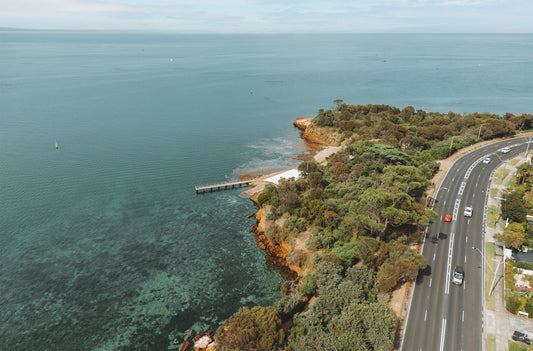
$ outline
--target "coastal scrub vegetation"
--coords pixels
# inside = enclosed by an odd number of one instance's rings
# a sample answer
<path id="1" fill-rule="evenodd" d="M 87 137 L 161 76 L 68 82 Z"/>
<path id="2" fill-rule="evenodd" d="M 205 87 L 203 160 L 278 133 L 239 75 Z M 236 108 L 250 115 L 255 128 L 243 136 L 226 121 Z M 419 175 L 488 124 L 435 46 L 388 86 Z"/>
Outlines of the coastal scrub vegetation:
<path id="1" fill-rule="evenodd" d="M 428 112 L 409 106 L 402 109 L 386 105 L 350 105 L 335 99 L 335 107 L 329 110 L 319 110 L 310 128 L 316 131 L 338 135 L 342 148 L 328 158 L 327 163 L 303 162 L 299 165 L 300 179 L 281 180 L 278 186 L 267 185 L 258 198 L 259 206 L 268 209 L 266 236 L 274 243 L 305 238 L 305 248 L 293 249 L 288 255 L 289 264 L 301 266 L 300 277 L 292 284 L 297 287 L 268 311 L 269 318 L 257 318 L 258 307 L 238 312 L 218 330 L 216 340 L 219 349 L 290 350 L 393 350 L 397 319 L 387 305 L 391 292 L 406 282 L 413 281 L 427 266 L 425 258 L 416 251 L 422 240 L 426 226 L 439 216 L 428 207 L 427 189 L 433 186 L 431 180 L 439 168 L 437 160 L 445 158 L 459 149 L 483 140 L 513 135 L 517 131 L 532 129 L 533 115 L 523 114 L 518 116 L 508 113 L 503 116 L 487 113 L 464 114 Z M 521 218 L 525 216 L 509 205 L 508 211 Z"/>

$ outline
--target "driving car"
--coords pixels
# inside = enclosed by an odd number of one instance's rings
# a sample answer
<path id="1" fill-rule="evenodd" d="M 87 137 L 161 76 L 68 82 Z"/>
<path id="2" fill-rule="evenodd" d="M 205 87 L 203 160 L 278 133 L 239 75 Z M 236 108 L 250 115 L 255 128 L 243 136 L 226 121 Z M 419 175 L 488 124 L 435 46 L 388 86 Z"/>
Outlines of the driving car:
<path id="1" fill-rule="evenodd" d="M 505 154 L 511 151 L 512 150 L 508 147 L 503 147 L 505 148 L 500 149 L 500 153 L 501 152 Z"/>
<path id="2" fill-rule="evenodd" d="M 484 159 L 483 162 L 485 164 L 486 164 L 490 163 L 491 159 L 488 157 Z"/>
<path id="3" fill-rule="evenodd" d="M 455 284 L 460 285 L 463 283 L 464 277 L 464 271 L 462 267 L 460 266 L 455 266 L 454 269 L 453 277 L 452 282 Z"/>
<path id="4" fill-rule="evenodd" d="M 451 222 L 452 218 L 451 219 L 451 215 L 448 214 L 444 216 L 444 222 Z"/>
<path id="5" fill-rule="evenodd" d="M 473 208 L 469 206 L 466 206 L 464 212 L 464 216 L 467 217 L 471 217 L 473 212 Z"/>

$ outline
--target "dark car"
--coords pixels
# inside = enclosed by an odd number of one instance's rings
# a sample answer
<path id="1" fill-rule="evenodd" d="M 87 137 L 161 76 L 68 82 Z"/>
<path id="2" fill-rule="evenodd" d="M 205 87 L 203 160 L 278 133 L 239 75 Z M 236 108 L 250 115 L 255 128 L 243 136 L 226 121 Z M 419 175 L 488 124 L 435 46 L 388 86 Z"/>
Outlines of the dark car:
<path id="1" fill-rule="evenodd" d="M 528 345 L 530 345 L 530 340 L 526 334 L 516 331 L 513 332 L 512 338 L 513 340 L 523 342 L 527 344 Z"/>

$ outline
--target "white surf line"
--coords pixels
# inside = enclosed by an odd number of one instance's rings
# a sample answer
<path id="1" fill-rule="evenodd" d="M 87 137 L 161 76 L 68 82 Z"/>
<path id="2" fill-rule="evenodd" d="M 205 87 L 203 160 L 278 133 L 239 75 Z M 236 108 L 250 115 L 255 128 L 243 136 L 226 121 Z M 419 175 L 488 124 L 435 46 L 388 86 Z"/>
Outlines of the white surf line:
<path id="1" fill-rule="evenodd" d="M 445 294 L 449 294 L 449 290 L 451 277 L 451 267 L 452 261 L 453 249 L 454 233 L 452 232 L 450 236 L 450 241 L 448 254 L 447 265 L 447 269 L 445 287 Z"/>
<path id="2" fill-rule="evenodd" d="M 457 218 L 461 201 L 461 199 L 456 199 L 454 206 L 453 214 L 452 219 L 453 220 L 455 221 Z"/>
<path id="3" fill-rule="evenodd" d="M 443 351 L 444 349 L 445 336 L 446 326 L 446 320 L 444 317 L 442 320 L 441 334 L 440 343 L 440 349 L 438 350 Z"/>
<path id="4" fill-rule="evenodd" d="M 459 196 L 462 196 L 465 188 L 466 184 L 465 182 L 462 182 L 458 193 Z"/>

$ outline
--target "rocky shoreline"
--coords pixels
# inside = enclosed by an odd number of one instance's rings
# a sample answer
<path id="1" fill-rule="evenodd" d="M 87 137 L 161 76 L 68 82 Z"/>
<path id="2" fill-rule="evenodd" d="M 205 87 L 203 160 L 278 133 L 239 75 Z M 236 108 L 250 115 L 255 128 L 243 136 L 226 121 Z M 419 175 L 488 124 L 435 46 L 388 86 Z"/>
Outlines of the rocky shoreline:
<path id="1" fill-rule="evenodd" d="M 260 206 L 258 202 L 258 198 L 266 185 L 270 183 L 264 180 L 286 171 L 282 171 L 274 173 L 257 177 L 252 182 L 252 187 L 242 192 L 241 195 L 249 197 L 251 201 L 255 203 L 258 208 L 257 212 L 251 214 L 247 217 L 255 217 L 257 222 L 249 231 L 253 234 L 259 248 L 264 251 L 268 265 L 277 269 L 282 275 L 286 281 L 281 287 L 284 296 L 290 295 L 296 287 L 302 277 L 299 273 L 301 272 L 303 267 L 289 264 L 287 260 L 288 255 L 293 247 L 290 242 L 281 240 L 278 244 L 270 241 L 265 233 L 265 228 L 267 220 L 268 209 Z M 321 163 L 325 163 L 328 156 L 338 151 L 342 147 L 338 146 L 338 139 L 336 133 L 332 131 L 325 133 L 313 127 L 313 118 L 309 117 L 296 118 L 293 125 L 302 131 L 300 136 L 305 142 L 307 147 L 315 152 L 310 157 L 316 162 Z M 187 351 L 192 347 L 194 351 L 209 351 L 214 349 L 216 343 L 214 340 L 212 330 L 206 334 L 200 333 L 193 338 L 194 346 L 187 342 L 181 346 L 180 351 Z M 304 159 L 305 154 L 297 158 Z"/>
<path id="2" fill-rule="evenodd" d="M 249 230 L 254 234 L 259 247 L 266 253 L 268 264 L 278 269 L 288 282 L 281 287 L 285 295 L 289 294 L 291 290 L 290 286 L 295 286 L 295 280 L 301 279 L 298 275 L 303 267 L 291 265 L 287 262 L 287 257 L 292 247 L 290 243 L 286 241 L 281 241 L 278 243 L 272 243 L 265 234 L 265 227 L 267 219 L 267 213 L 266 209 L 259 206 L 258 198 L 267 182 L 263 180 L 281 172 L 254 179 L 253 188 L 242 193 L 247 196 L 260 208 L 254 215 L 258 223 Z M 326 158 L 330 155 L 338 151 L 341 147 L 333 145 L 339 144 L 337 139 L 325 135 L 317 131 L 312 124 L 313 118 L 308 117 L 296 118 L 292 125 L 301 130 L 300 137 L 307 142 L 315 145 L 317 151 L 313 158 L 315 162 L 321 163 L 326 162 Z"/>

